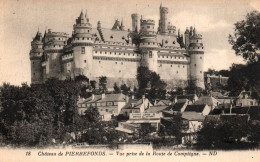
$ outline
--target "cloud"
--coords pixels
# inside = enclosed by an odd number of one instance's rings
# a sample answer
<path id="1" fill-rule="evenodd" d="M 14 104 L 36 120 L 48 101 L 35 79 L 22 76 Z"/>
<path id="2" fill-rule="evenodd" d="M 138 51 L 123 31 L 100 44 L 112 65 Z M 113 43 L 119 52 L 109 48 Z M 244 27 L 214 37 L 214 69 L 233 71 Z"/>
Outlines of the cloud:
<path id="1" fill-rule="evenodd" d="M 209 68 L 219 70 L 223 69 L 227 69 L 234 63 L 238 64 L 242 64 L 246 63 L 244 62 L 242 57 L 236 56 L 233 50 L 221 49 L 212 49 L 208 51 L 205 51 L 204 60 L 204 70 L 206 70 Z"/>
<path id="2" fill-rule="evenodd" d="M 250 2 L 249 5 L 255 9 L 255 10 L 260 11 L 260 1 L 258 0 L 254 0 Z"/>
<path id="3" fill-rule="evenodd" d="M 187 28 L 185 27 L 191 26 L 195 26 L 200 31 L 204 32 L 212 30 L 219 28 L 228 28 L 232 26 L 232 24 L 230 24 L 224 20 L 219 20 L 215 22 L 213 21 L 215 21 L 212 17 L 207 14 L 200 13 L 196 12 L 186 11 L 182 11 L 178 13 L 168 19 L 175 24 L 177 28 L 179 28 L 183 30 Z"/>

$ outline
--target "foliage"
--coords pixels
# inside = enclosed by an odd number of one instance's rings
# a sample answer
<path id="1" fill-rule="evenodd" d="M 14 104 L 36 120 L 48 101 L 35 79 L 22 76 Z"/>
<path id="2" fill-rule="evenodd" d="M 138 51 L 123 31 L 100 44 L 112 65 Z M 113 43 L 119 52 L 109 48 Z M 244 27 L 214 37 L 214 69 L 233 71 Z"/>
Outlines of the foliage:
<path id="1" fill-rule="evenodd" d="M 239 93 L 243 90 L 248 90 L 255 91 L 259 93 L 260 91 L 260 63 L 259 61 L 257 62 L 251 63 L 247 65 L 239 65 L 233 64 L 230 71 L 231 74 L 228 81 L 228 90 L 230 91 L 230 95 L 235 96 L 239 95 Z"/>
<path id="2" fill-rule="evenodd" d="M 100 119 L 100 115 L 98 109 L 91 106 L 91 107 L 86 110 L 85 113 L 84 118 L 89 122 L 98 122 Z"/>
<path id="3" fill-rule="evenodd" d="M 159 132 L 160 135 L 163 136 L 175 136 L 177 140 L 178 141 L 180 142 L 181 141 L 182 133 L 181 133 L 184 128 L 183 120 L 182 119 L 181 114 L 177 114 L 172 117 L 170 122 L 169 123 L 165 123 L 161 128 Z"/>
<path id="4" fill-rule="evenodd" d="M 90 83 L 91 88 L 94 90 L 96 89 L 96 81 L 95 80 L 91 80 Z"/>
<path id="5" fill-rule="evenodd" d="M 114 84 L 114 88 L 113 86 L 114 90 L 114 93 L 120 93 L 121 91 L 121 90 L 115 82 Z"/>
<path id="6" fill-rule="evenodd" d="M 155 126 L 154 128 L 150 123 L 143 123 L 143 125 L 142 123 L 139 131 L 139 135 L 141 139 L 145 139 L 149 133 L 155 132 L 156 130 Z"/>
<path id="7" fill-rule="evenodd" d="M 234 35 L 229 35 L 229 42 L 232 46 L 232 47 L 236 54 L 241 56 L 246 60 L 249 62 L 254 62 L 258 60 L 259 60 L 259 54 L 257 54 L 258 49 L 259 51 L 260 45 L 260 36 L 259 38 L 260 32 L 260 13 L 257 11 L 253 11 L 249 13 L 246 16 L 245 20 L 241 20 L 235 24 L 235 28 Z"/>
<path id="8" fill-rule="evenodd" d="M 160 79 L 160 76 L 156 73 L 151 71 L 146 67 L 138 67 L 137 79 L 139 88 L 137 94 L 137 98 L 141 98 L 141 96 L 147 93 L 147 97 L 152 103 L 156 100 L 154 99 L 165 99 L 166 89 L 166 83 Z"/>
<path id="9" fill-rule="evenodd" d="M 185 92 L 188 94 L 196 94 L 198 96 L 206 95 L 207 93 L 208 92 L 202 89 L 203 88 L 198 87 L 195 85 L 195 81 L 191 80 L 188 85 L 189 86 L 185 87 Z"/>
<path id="10" fill-rule="evenodd" d="M 105 93 L 107 90 L 107 86 L 106 88 L 107 84 L 107 77 L 106 76 L 102 76 L 100 77 L 99 78 L 99 89 L 100 93 Z"/>
<path id="11" fill-rule="evenodd" d="M 245 147 L 246 146 L 255 146 L 251 144 L 250 143 L 254 140 L 249 140 L 249 138 L 254 131 L 250 131 L 250 128 L 252 128 L 246 119 L 240 116 L 235 116 L 231 117 L 227 117 L 226 119 L 222 119 L 218 121 L 214 121 L 204 122 L 202 129 L 198 132 L 198 137 L 197 144 L 199 148 L 208 149 L 241 149 Z M 244 139 L 248 139 L 246 141 L 242 140 Z M 259 127 L 258 130 L 259 132 Z"/>
<path id="12" fill-rule="evenodd" d="M 125 95 L 129 95 L 128 94 L 130 90 L 130 87 L 126 87 L 128 86 L 125 84 L 124 84 L 120 86 L 120 90 L 121 89 L 123 94 Z"/>

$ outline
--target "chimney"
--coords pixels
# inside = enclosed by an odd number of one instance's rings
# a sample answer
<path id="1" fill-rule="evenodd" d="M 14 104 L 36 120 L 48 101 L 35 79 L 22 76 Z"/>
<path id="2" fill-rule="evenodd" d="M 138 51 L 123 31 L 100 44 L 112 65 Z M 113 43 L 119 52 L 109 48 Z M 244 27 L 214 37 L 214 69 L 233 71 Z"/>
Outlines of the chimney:
<path id="1" fill-rule="evenodd" d="M 101 94 L 101 99 L 104 99 L 105 97 L 105 93 Z"/>
<path id="2" fill-rule="evenodd" d="M 127 95 L 126 94 L 125 99 L 126 103 L 130 102 L 129 101 L 129 96 Z"/>
<path id="3" fill-rule="evenodd" d="M 142 95 L 142 101 L 144 104 L 145 100 L 145 95 Z"/>
<path id="4" fill-rule="evenodd" d="M 95 99 L 95 95 L 93 93 L 92 95 L 92 100 L 94 100 Z"/>

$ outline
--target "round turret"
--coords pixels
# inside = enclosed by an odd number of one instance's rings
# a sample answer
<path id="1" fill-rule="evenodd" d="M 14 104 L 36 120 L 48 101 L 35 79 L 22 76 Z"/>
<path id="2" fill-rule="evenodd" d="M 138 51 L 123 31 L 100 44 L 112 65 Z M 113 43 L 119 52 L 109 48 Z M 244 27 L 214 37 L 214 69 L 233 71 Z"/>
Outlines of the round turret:
<path id="1" fill-rule="evenodd" d="M 38 31 L 36 35 L 31 43 L 30 57 L 31 65 L 31 83 L 33 84 L 37 84 L 42 83 L 42 72 L 41 63 L 41 59 L 43 55 L 44 50 L 43 49 L 42 34 Z"/>
<path id="2" fill-rule="evenodd" d="M 67 70 L 63 72 L 66 73 L 70 73 L 69 75 L 73 77 L 80 75 L 84 75 L 91 79 L 93 57 L 92 53 L 93 51 L 93 47 L 94 39 L 92 31 L 92 25 L 90 24 L 88 19 L 86 19 L 86 15 L 85 17 L 82 11 L 80 15 L 77 20 L 76 18 L 76 23 L 74 26 L 74 32 L 72 36 L 72 40 L 73 62 L 73 69 L 71 69 L 63 68 Z M 71 67 L 72 63 L 68 62 L 64 62 L 64 67 Z M 99 23 L 98 27 L 102 28 L 101 27 L 101 24 Z M 70 57 L 69 55 L 68 58 Z"/>
<path id="3" fill-rule="evenodd" d="M 141 66 L 145 66 L 148 67 L 149 70 L 157 72 L 158 64 L 157 65 L 158 54 L 157 47 L 158 49 L 158 44 L 156 40 L 156 34 L 154 30 L 155 21 L 153 20 L 142 20 L 141 23 L 141 27 L 140 38 L 141 40 L 139 46 L 141 53 L 142 53 Z"/>
<path id="4" fill-rule="evenodd" d="M 196 29 L 194 28 L 193 32 L 193 36 L 190 37 L 190 43 L 188 48 L 188 52 L 190 56 L 190 80 L 195 83 L 196 86 L 201 88 L 203 89 L 205 88 L 204 81 L 203 63 L 204 61 L 204 47 L 202 41 L 202 35 L 196 33 Z"/>
<path id="5" fill-rule="evenodd" d="M 139 15 L 137 13 L 133 13 L 131 16 L 132 20 L 132 31 L 135 32 L 139 32 L 139 27 L 140 29 L 139 24 Z"/>

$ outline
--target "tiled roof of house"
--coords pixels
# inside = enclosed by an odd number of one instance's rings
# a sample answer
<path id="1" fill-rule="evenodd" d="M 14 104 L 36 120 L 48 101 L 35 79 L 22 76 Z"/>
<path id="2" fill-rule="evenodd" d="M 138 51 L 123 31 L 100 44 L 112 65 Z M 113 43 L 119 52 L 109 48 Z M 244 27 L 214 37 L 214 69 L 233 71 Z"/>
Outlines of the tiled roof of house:
<path id="1" fill-rule="evenodd" d="M 156 106 L 169 105 L 172 103 L 170 100 L 159 100 L 156 105 Z"/>
<path id="2" fill-rule="evenodd" d="M 181 107 L 182 109 L 185 104 L 185 102 L 178 102 L 173 105 L 171 106 L 173 107 L 171 107 L 173 111 L 181 111 Z"/>
<path id="3" fill-rule="evenodd" d="M 203 105 L 187 105 L 186 110 L 185 108 L 184 112 L 191 111 L 199 113 L 202 113 L 204 109 L 206 106 L 206 104 L 201 104 Z"/>
<path id="4" fill-rule="evenodd" d="M 142 104 L 142 99 L 137 100 L 139 99 L 134 99 L 130 98 L 128 102 L 126 104 L 122 109 L 135 109 L 133 108 L 139 109 L 141 104 Z M 131 106 L 134 104 L 134 107 Z"/>
<path id="5" fill-rule="evenodd" d="M 196 102 L 195 101 L 193 105 L 200 105 L 207 104 L 209 106 L 217 106 L 218 101 L 214 97 L 208 96 L 204 96 L 200 97 Z"/>
<path id="6" fill-rule="evenodd" d="M 202 115 L 195 112 L 183 112 L 182 114 L 182 118 L 183 118 L 190 121 L 204 121 L 205 117 Z"/>
<path id="7" fill-rule="evenodd" d="M 246 114 L 250 115 L 250 119 L 253 120 L 260 120 L 260 106 L 252 106 L 250 107 L 235 107 L 231 109 L 231 113 L 234 114 Z M 223 109 L 215 109 L 209 114 L 214 115 L 218 115 L 222 114 L 223 110 Z M 226 114 L 230 114 L 230 109 L 228 108 L 226 109 L 224 109 L 224 113 Z"/>
<path id="8" fill-rule="evenodd" d="M 115 102 L 113 101 L 121 102 L 125 102 L 126 97 L 125 96 L 124 94 L 105 94 L 105 98 L 103 99 L 102 100 L 102 95 L 95 95 L 93 100 L 92 101 L 92 97 L 90 97 L 83 101 L 82 103 L 88 103 L 103 102 L 111 101 Z"/>
<path id="9" fill-rule="evenodd" d="M 152 113 L 156 113 L 161 112 L 167 108 L 169 106 L 164 105 L 162 106 L 151 106 L 147 111 L 147 112 Z"/>

